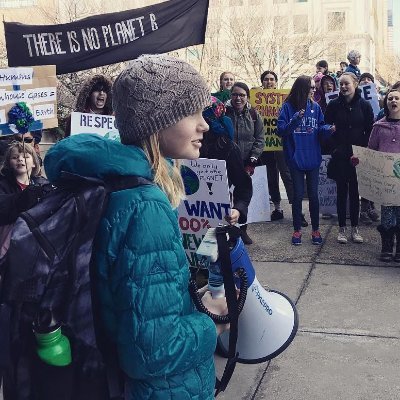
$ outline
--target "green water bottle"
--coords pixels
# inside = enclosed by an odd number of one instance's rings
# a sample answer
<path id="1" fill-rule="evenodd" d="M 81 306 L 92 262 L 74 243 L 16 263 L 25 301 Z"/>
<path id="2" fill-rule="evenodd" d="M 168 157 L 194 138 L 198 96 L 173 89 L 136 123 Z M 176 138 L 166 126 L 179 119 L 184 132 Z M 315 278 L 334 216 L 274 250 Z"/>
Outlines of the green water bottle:
<path id="1" fill-rule="evenodd" d="M 46 364 L 54 366 L 68 366 L 72 361 L 70 344 L 68 338 L 62 334 L 61 325 L 52 321 L 48 324 L 43 325 L 41 324 L 34 324 L 34 332 L 37 343 L 37 353 L 40 359 Z"/>

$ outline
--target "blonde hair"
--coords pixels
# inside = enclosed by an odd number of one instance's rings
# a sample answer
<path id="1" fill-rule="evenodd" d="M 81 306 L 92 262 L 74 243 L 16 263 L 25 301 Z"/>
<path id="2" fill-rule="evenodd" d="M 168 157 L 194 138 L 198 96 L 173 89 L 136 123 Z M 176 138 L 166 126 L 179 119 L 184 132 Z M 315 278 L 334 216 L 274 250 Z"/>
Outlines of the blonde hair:
<path id="1" fill-rule="evenodd" d="M 5 154 L 4 160 L 0 170 L 0 174 L 5 175 L 10 172 L 11 168 L 10 165 L 10 161 L 12 150 L 17 149 L 19 153 L 23 153 L 21 154 L 27 153 L 32 156 L 33 162 L 33 166 L 31 176 L 38 176 L 41 169 L 39 159 L 33 147 L 29 144 L 16 141 L 12 141 Z"/>
<path id="2" fill-rule="evenodd" d="M 340 82 L 340 79 L 344 76 L 348 76 L 352 79 L 354 84 L 355 84 L 355 87 L 358 87 L 359 83 L 357 76 L 354 73 L 350 72 L 346 72 L 342 73 L 339 79 Z"/>
<path id="3" fill-rule="evenodd" d="M 151 165 L 154 175 L 154 181 L 166 194 L 173 208 L 179 207 L 178 206 L 185 195 L 185 191 L 183 181 L 180 172 L 180 162 L 174 159 L 172 167 L 169 162 L 160 152 L 159 133 L 156 133 L 143 140 L 141 147 L 142 147 Z"/>

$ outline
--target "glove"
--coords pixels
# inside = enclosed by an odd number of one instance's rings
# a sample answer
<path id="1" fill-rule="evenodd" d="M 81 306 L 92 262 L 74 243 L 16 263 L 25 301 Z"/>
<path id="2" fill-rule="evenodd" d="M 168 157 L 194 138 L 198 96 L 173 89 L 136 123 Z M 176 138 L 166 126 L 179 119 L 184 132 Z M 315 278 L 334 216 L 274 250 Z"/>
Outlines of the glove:
<path id="1" fill-rule="evenodd" d="M 21 192 L 16 202 L 16 206 L 19 212 L 25 211 L 35 206 L 41 199 L 44 193 L 43 186 L 29 185 Z"/>
<path id="2" fill-rule="evenodd" d="M 350 158 L 350 162 L 354 167 L 358 165 L 359 163 L 359 158 L 354 156 L 351 156 Z"/>
<path id="3" fill-rule="evenodd" d="M 246 164 L 244 168 L 246 172 L 249 176 L 252 176 L 254 173 L 255 168 L 257 164 L 257 160 L 253 158 L 246 163 Z"/>

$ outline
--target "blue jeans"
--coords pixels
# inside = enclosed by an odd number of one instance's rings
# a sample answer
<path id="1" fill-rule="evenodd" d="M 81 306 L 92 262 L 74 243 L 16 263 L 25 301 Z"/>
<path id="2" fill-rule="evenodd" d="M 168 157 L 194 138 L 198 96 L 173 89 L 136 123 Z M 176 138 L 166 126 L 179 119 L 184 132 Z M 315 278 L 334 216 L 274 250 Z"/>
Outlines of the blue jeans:
<path id="1" fill-rule="evenodd" d="M 299 170 L 294 168 L 290 168 L 293 185 L 293 201 L 292 206 L 293 226 L 295 231 L 301 231 L 302 213 L 302 201 L 304 193 L 304 176 L 306 177 L 307 191 L 309 202 L 309 209 L 312 227 L 313 232 L 319 230 L 319 206 L 318 189 L 319 167 L 312 170 L 306 171 Z"/>

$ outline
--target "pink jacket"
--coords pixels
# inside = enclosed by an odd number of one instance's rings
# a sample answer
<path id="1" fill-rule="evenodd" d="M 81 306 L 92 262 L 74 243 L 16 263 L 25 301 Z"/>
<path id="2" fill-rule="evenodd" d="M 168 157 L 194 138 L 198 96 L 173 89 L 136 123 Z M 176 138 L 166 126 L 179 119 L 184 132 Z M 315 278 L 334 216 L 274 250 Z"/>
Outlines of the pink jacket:
<path id="1" fill-rule="evenodd" d="M 375 150 L 383 152 L 394 153 L 400 153 L 400 121 L 396 122 L 387 122 L 386 117 L 381 120 L 377 121 L 373 126 L 370 137 L 368 145 L 369 148 Z"/>

